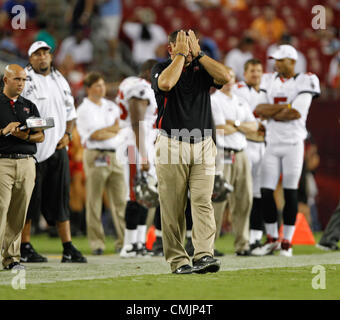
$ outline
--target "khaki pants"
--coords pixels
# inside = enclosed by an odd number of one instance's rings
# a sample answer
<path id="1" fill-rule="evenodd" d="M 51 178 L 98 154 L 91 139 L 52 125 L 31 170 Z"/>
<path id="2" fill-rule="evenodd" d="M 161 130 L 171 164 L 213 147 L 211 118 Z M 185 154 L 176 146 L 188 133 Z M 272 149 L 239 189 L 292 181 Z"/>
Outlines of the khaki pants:
<path id="1" fill-rule="evenodd" d="M 84 149 L 84 168 L 86 176 L 86 214 L 87 234 L 90 246 L 92 250 L 100 249 L 105 250 L 105 236 L 101 219 L 102 211 L 102 202 L 104 189 L 105 189 L 109 200 L 112 217 L 117 233 L 116 249 L 121 248 L 123 244 L 125 224 L 126 190 L 124 175 L 124 166 L 118 162 L 116 158 L 116 153 L 112 152 L 103 152 L 95 150 Z M 110 157 L 109 165 L 102 167 L 95 165 L 95 158 L 103 155 Z"/>
<path id="2" fill-rule="evenodd" d="M 233 232 L 235 235 L 235 240 L 234 244 L 236 252 L 238 252 L 249 249 L 249 222 L 252 203 L 252 179 L 249 161 L 245 152 L 243 151 L 235 153 L 235 160 L 233 164 L 224 164 L 223 176 L 234 187 L 234 191 L 228 195 L 228 199 L 223 202 L 214 202 L 213 204 L 215 215 L 217 230 L 217 235 L 219 235 L 221 229 L 223 217 L 228 200 L 229 207 L 231 214 Z"/>
<path id="3" fill-rule="evenodd" d="M 194 260 L 197 260 L 206 255 L 213 256 L 216 227 L 211 199 L 214 181 L 216 148 L 211 137 L 200 142 L 193 144 L 182 142 L 159 135 L 156 141 L 156 169 L 158 180 L 159 197 L 160 201 L 163 244 L 164 254 L 167 261 L 170 265 L 172 271 L 190 262 L 190 259 L 184 247 L 185 233 L 186 229 L 185 210 L 187 202 L 187 192 L 189 187 L 191 196 L 192 216 L 193 222 L 192 239 L 195 250 L 194 255 Z"/>
<path id="4" fill-rule="evenodd" d="M 20 254 L 21 234 L 25 221 L 28 207 L 34 186 L 36 173 L 35 164 L 33 158 L 23 159 L 7 159 L 1 158 L 0 161 L 0 249 L 2 249 L 2 263 L 4 267 L 13 262 L 20 262 Z"/>

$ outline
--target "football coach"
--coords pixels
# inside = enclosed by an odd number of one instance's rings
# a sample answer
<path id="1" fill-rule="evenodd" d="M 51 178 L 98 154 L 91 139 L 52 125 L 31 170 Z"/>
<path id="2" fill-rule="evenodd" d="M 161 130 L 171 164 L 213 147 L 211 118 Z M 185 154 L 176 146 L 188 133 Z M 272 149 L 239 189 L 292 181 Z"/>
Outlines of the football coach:
<path id="1" fill-rule="evenodd" d="M 4 88 L 0 95 L 0 251 L 2 248 L 2 264 L 5 270 L 15 269 L 19 270 L 24 267 L 20 264 L 20 242 L 21 232 L 24 226 L 27 211 L 35 182 L 35 163 L 33 157 L 37 150 L 36 143 L 44 141 L 44 132 L 38 132 L 34 133 L 29 130 L 22 131 L 18 128 L 26 124 L 26 119 L 33 116 L 39 117 L 39 113 L 37 107 L 30 101 L 20 96 L 24 88 L 26 79 L 26 74 L 23 68 L 18 65 L 13 64 L 6 67 L 3 79 L 4 83 Z"/>
<path id="2" fill-rule="evenodd" d="M 212 86 L 219 89 L 229 80 L 227 69 L 224 65 L 210 58 L 201 51 L 198 40 L 192 30 L 187 31 L 179 30 L 169 35 L 168 51 L 171 57 L 168 61 L 156 64 L 152 70 L 152 85 L 158 105 L 158 112 L 157 125 L 160 132 L 156 141 L 156 172 L 157 172 L 163 234 L 164 255 L 173 273 L 178 274 L 217 272 L 220 267 L 220 261 L 213 257 L 216 227 L 211 200 L 214 182 L 216 146 L 213 140 L 213 124 L 209 91 Z M 192 268 L 189 264 L 190 259 L 183 245 L 185 233 L 185 212 L 188 188 L 190 190 L 193 222 L 192 241 L 195 249 Z"/>

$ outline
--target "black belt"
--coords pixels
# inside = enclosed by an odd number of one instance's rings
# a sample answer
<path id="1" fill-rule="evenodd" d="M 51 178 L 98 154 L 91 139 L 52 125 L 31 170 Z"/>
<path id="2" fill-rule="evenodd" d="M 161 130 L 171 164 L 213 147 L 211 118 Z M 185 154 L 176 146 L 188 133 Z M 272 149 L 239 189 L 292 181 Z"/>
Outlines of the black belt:
<path id="1" fill-rule="evenodd" d="M 260 141 L 249 139 L 246 140 L 254 143 L 265 143 L 265 141 Z"/>
<path id="2" fill-rule="evenodd" d="M 228 148 L 224 148 L 224 150 L 228 152 L 232 152 L 237 153 L 243 151 L 243 149 L 238 150 L 236 149 Z"/>
<path id="3" fill-rule="evenodd" d="M 114 149 L 93 149 L 100 152 L 116 152 L 116 150 Z"/>
<path id="4" fill-rule="evenodd" d="M 15 159 L 27 159 L 33 157 L 33 155 L 23 154 L 0 154 L 0 158 Z"/>
<path id="5" fill-rule="evenodd" d="M 191 136 L 190 137 L 180 136 L 170 135 L 163 131 L 160 131 L 160 134 L 171 139 L 174 139 L 182 142 L 186 142 L 191 144 L 195 144 L 196 143 L 201 142 L 210 137 L 212 136 L 195 137 Z"/>

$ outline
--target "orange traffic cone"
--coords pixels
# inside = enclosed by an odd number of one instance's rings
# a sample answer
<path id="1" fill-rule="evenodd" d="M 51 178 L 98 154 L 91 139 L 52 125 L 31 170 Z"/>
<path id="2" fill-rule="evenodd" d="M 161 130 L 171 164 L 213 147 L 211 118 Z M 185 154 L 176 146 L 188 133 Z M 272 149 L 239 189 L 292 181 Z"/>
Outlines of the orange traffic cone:
<path id="1" fill-rule="evenodd" d="M 292 244 L 294 245 L 298 244 L 307 245 L 315 245 L 315 239 L 313 234 L 305 217 L 302 213 L 298 213 L 295 225 L 295 231 L 292 240 Z M 282 240 L 283 236 L 283 225 L 281 225 L 279 232 L 280 237 Z"/>
<path id="2" fill-rule="evenodd" d="M 156 238 L 155 230 L 155 226 L 153 224 L 148 230 L 146 238 L 146 247 L 148 250 L 152 250 L 153 243 L 155 242 Z"/>

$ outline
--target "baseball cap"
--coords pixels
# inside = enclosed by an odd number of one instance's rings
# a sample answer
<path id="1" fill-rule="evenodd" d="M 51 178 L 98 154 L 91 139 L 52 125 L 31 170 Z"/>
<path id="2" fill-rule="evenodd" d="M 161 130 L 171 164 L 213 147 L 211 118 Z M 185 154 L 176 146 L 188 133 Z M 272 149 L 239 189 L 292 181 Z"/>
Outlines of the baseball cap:
<path id="1" fill-rule="evenodd" d="M 33 53 L 39 49 L 44 48 L 51 49 L 51 48 L 46 42 L 42 41 L 37 41 L 33 43 L 30 47 L 28 51 L 28 56 L 30 57 Z"/>
<path id="2" fill-rule="evenodd" d="M 296 50 L 293 46 L 289 45 L 280 45 L 276 51 L 268 58 L 270 59 L 274 59 L 278 60 L 282 59 L 287 58 L 294 60 L 298 60 L 298 54 Z"/>

